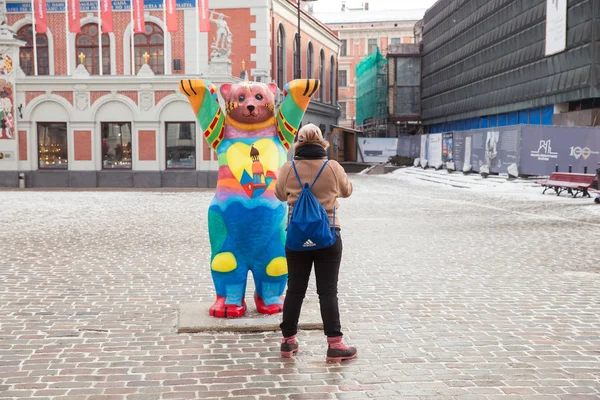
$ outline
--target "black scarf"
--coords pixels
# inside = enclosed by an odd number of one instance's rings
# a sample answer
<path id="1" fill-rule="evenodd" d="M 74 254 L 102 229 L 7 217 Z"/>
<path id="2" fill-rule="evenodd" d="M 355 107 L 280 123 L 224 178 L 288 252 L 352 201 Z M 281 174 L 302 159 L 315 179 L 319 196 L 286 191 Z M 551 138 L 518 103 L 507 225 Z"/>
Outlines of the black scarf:
<path id="1" fill-rule="evenodd" d="M 307 159 L 320 159 L 327 158 L 327 153 L 325 149 L 321 146 L 317 144 L 308 144 L 297 148 L 295 154 L 294 159 L 298 160 Z"/>

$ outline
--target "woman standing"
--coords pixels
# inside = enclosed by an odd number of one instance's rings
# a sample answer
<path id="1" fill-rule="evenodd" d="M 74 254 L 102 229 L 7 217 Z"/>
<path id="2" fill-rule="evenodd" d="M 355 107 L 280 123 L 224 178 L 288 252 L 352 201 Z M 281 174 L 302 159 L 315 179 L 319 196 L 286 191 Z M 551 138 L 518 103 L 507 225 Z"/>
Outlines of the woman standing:
<path id="1" fill-rule="evenodd" d="M 340 233 L 340 224 L 335 212 L 338 207 L 337 198 L 346 198 L 351 195 L 353 188 L 340 164 L 335 161 L 327 161 L 327 149 L 329 144 L 323 137 L 319 128 L 311 123 L 300 129 L 294 148 L 294 160 L 300 181 L 312 183 L 326 161 L 326 165 L 311 191 L 328 214 L 331 227 L 336 231 L 336 242 L 330 247 L 315 250 L 293 251 L 286 248 L 286 254 L 288 266 L 288 286 L 283 309 L 283 321 L 280 326 L 283 336 L 281 347 L 281 357 L 290 357 L 299 351 L 296 339 L 297 327 L 302 305 L 306 293 L 313 263 L 315 268 L 316 281 L 322 319 L 328 344 L 327 361 L 338 362 L 357 357 L 357 350 L 353 347 L 348 347 L 343 344 L 337 294 L 339 270 L 342 256 L 342 241 Z M 279 200 L 288 202 L 290 206 L 290 215 L 302 189 L 291 162 L 287 162 L 280 170 L 276 185 L 275 194 Z"/>

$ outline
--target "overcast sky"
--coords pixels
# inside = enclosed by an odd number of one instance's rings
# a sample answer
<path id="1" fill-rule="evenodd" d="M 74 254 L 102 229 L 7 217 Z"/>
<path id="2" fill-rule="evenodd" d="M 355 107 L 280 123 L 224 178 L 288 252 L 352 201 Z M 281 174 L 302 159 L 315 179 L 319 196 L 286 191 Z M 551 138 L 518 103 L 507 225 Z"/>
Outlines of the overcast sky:
<path id="1" fill-rule="evenodd" d="M 428 9 L 438 0 L 359 0 L 347 0 L 346 3 L 349 7 L 359 6 L 366 1 L 368 1 L 370 10 L 410 9 Z M 315 2 L 314 3 L 314 12 L 324 12 L 341 11 L 341 0 L 320 0 Z"/>

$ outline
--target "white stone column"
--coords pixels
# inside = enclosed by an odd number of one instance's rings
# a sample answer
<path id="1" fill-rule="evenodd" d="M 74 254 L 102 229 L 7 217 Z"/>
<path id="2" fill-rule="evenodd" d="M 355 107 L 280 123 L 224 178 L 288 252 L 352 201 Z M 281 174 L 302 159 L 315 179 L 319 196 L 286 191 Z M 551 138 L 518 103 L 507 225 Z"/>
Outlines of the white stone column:
<path id="1" fill-rule="evenodd" d="M 266 7 L 255 7 L 250 9 L 251 15 L 256 16 L 256 22 L 251 24 L 251 31 L 256 32 L 256 38 L 251 39 L 251 45 L 256 46 L 256 53 L 251 55 L 251 61 L 256 61 L 256 67 L 250 71 L 250 75 L 256 80 L 271 82 L 270 74 L 272 69 L 271 56 L 272 47 L 271 42 L 272 37 L 271 34 L 272 29 L 271 24 L 270 8 Z"/>

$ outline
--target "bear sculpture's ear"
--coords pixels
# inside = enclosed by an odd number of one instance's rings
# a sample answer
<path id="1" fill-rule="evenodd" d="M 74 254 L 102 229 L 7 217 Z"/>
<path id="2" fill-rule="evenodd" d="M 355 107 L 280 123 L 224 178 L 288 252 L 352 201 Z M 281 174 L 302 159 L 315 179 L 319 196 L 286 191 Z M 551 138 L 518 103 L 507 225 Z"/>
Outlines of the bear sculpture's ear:
<path id="1" fill-rule="evenodd" d="M 275 95 L 277 95 L 278 91 L 278 88 L 276 84 L 274 83 L 268 83 L 267 85 L 272 93 Z"/>
<path id="2" fill-rule="evenodd" d="M 230 83 L 225 83 L 220 86 L 220 92 L 223 97 L 224 98 L 226 99 L 231 91 L 232 87 L 232 84 Z"/>

